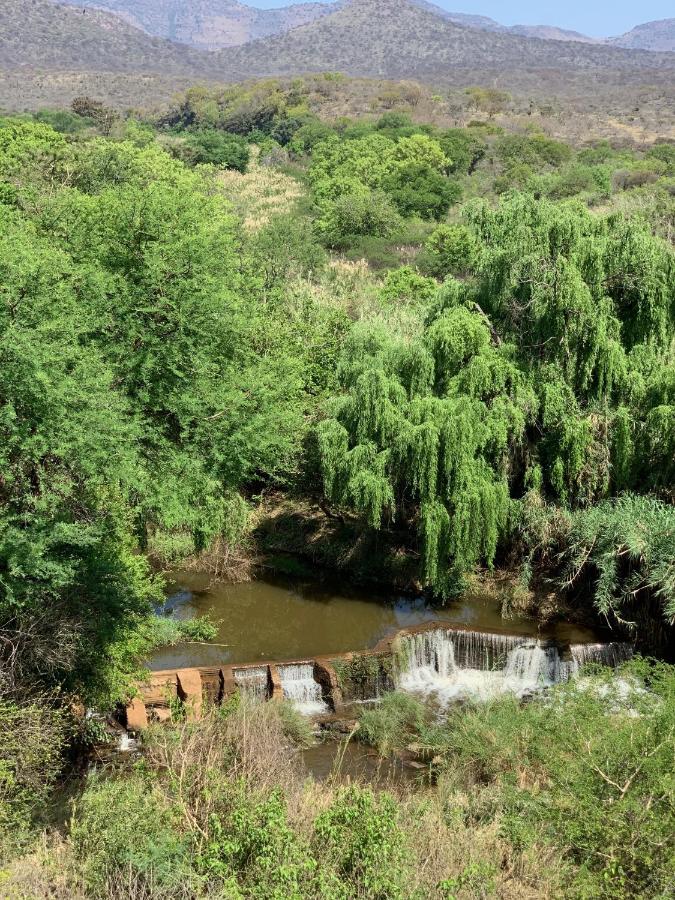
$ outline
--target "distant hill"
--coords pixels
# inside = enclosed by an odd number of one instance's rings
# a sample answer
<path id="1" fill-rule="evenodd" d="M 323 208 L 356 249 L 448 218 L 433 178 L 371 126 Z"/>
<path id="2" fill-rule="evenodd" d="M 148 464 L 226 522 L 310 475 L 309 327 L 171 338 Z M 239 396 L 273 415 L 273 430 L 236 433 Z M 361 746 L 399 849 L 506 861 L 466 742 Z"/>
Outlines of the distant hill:
<path id="1" fill-rule="evenodd" d="M 577 32 L 546 25 L 522 25 L 506 26 L 488 17 L 447 11 L 428 0 L 411 0 L 419 7 L 435 13 L 448 20 L 465 27 L 494 32 L 515 34 L 521 36 L 538 38 L 546 40 L 571 41 L 590 43 L 600 43 L 600 41 Z"/>
<path id="2" fill-rule="evenodd" d="M 547 41 L 499 32 L 491 32 L 463 27 L 407 0 L 350 0 L 333 13 L 283 34 L 217 53 L 221 73 L 236 79 L 267 74 L 290 74 L 301 71 L 337 70 L 354 75 L 396 78 L 440 78 L 452 68 L 482 69 L 494 71 L 551 69 L 580 71 L 594 69 L 671 69 L 675 64 L 675 56 L 648 53 L 577 42 Z"/>
<path id="3" fill-rule="evenodd" d="M 650 52 L 576 42 L 550 41 L 520 36 L 507 31 L 469 28 L 452 21 L 429 2 L 420 7 L 421 0 L 342 0 L 319 18 L 282 33 L 215 51 L 199 49 L 148 34 L 149 20 L 139 29 L 134 21 L 95 8 L 57 4 L 47 0 L 1 0 L 0 5 L 0 69 L 7 73 L 30 72 L 31 85 L 42 71 L 69 75 L 88 72 L 99 94 L 120 96 L 128 87 L 106 90 L 106 74 L 161 77 L 164 93 L 171 80 L 229 82 L 270 75 L 294 75 L 311 72 L 339 71 L 353 76 L 424 81 L 439 85 L 486 85 L 535 94 L 599 92 L 610 88 L 624 96 L 628 85 L 659 85 L 664 104 L 670 103 L 668 86 L 675 83 L 675 54 Z M 160 2 L 167 4 L 170 0 L 134 0 L 137 16 Z M 132 0 L 105 0 L 128 3 Z"/>
<path id="4" fill-rule="evenodd" d="M 506 28 L 508 32 L 526 37 L 530 37 L 548 40 L 579 42 L 585 43 L 596 44 L 602 43 L 602 41 L 575 31 L 563 29 L 553 26 L 539 25 L 535 26 L 521 25 L 517 25 Z"/>
<path id="5" fill-rule="evenodd" d="M 333 11 L 333 5 L 318 2 L 300 3 L 277 9 L 263 10 L 232 0 L 54 0 L 58 3 L 84 6 L 94 9 L 101 9 L 114 14 L 150 35 L 208 50 L 236 46 L 259 38 L 281 33 L 314 20 Z"/>
<path id="6" fill-rule="evenodd" d="M 169 75 L 207 73 L 209 63 L 195 50 L 147 35 L 111 13 L 88 8 L 55 5 L 47 0 L 1 0 L 0 5 L 0 67 L 7 71 L 25 68 L 122 72 L 158 72 Z"/>
<path id="7" fill-rule="evenodd" d="M 608 40 L 610 44 L 624 48 L 657 51 L 675 51 L 675 17 L 646 23 L 638 26 L 625 34 Z"/>
<path id="8" fill-rule="evenodd" d="M 131 24 L 151 35 L 209 50 L 241 45 L 255 39 L 280 34 L 339 10 L 349 0 L 336 0 L 332 3 L 311 2 L 294 4 L 276 9 L 258 9 L 233 0 L 54 0 L 59 3 L 80 5 L 112 12 Z M 551 40 L 599 42 L 580 33 L 551 26 L 535 26 L 525 25 L 505 26 L 488 17 L 448 11 L 427 0 L 412 0 L 417 6 L 464 27 Z"/>

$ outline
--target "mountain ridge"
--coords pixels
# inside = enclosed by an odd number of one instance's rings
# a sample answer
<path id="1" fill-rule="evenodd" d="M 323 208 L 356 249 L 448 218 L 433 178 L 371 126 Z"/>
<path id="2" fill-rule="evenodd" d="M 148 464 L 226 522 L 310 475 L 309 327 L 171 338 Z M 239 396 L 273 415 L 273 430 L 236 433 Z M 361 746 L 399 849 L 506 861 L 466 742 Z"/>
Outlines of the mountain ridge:
<path id="1" fill-rule="evenodd" d="M 669 18 L 641 24 L 622 35 L 615 38 L 609 39 L 608 43 L 627 49 L 637 49 L 648 50 L 652 52 L 667 52 L 675 50 L 675 18 Z"/>
<path id="2" fill-rule="evenodd" d="M 253 76 L 289 74 L 300 71 L 334 70 L 357 76 L 401 78 L 438 77 L 451 68 L 520 69 L 546 69 L 639 68 L 649 69 L 672 68 L 675 56 L 573 42 L 554 42 L 508 34 L 470 29 L 445 19 L 408 0 L 349 0 L 336 11 L 313 22 L 276 36 L 255 41 L 216 54 L 228 75 L 236 79 Z"/>
<path id="3" fill-rule="evenodd" d="M 82 6 L 63 5 L 44 0 L 4 0 L 0 8 L 0 57 L 4 70 L 33 69 L 70 71 L 155 73 L 216 81 L 238 81 L 253 77 L 335 71 L 358 76 L 446 81 L 457 71 L 475 72 L 481 78 L 503 77 L 510 72 L 528 72 L 530 79 L 543 70 L 565 72 L 578 80 L 586 71 L 620 71 L 625 80 L 628 72 L 675 71 L 675 55 L 573 42 L 552 41 L 466 27 L 437 14 L 433 4 L 420 5 L 418 0 L 343 0 L 327 14 L 284 32 L 215 51 L 202 50 L 154 36 L 105 11 Z"/>
<path id="4" fill-rule="evenodd" d="M 150 35 L 185 44 L 203 50 L 212 50 L 241 45 L 257 39 L 274 36 L 312 22 L 337 11 L 350 0 L 335 0 L 331 2 L 301 2 L 271 9 L 262 9 L 234 0 L 54 0 L 55 3 L 102 10 L 113 14 Z M 666 27 L 674 19 L 641 24 L 620 37 L 594 38 L 576 31 L 552 25 L 519 24 L 506 26 L 487 16 L 450 11 L 428 0 L 413 0 L 414 4 L 451 22 L 478 30 L 548 40 L 616 46 L 628 49 L 646 49 L 654 51 L 675 51 L 675 27 Z"/>

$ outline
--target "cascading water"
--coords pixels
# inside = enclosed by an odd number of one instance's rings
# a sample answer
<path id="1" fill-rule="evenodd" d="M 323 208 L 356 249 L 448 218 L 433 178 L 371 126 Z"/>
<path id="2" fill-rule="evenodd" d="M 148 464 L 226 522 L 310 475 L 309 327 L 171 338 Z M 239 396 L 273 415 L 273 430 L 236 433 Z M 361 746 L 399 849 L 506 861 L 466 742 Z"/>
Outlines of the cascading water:
<path id="1" fill-rule="evenodd" d="M 328 704 L 324 701 L 322 687 L 314 678 L 314 666 L 310 663 L 300 663 L 277 666 L 283 690 L 284 697 L 289 700 L 303 713 L 307 715 L 316 715 L 325 713 L 329 711 Z"/>
<path id="2" fill-rule="evenodd" d="M 258 701 L 263 701 L 267 699 L 269 695 L 268 676 L 268 670 L 266 666 L 257 666 L 240 669 L 235 669 L 233 672 L 235 682 L 241 693 L 251 700 Z"/>
<path id="3" fill-rule="evenodd" d="M 570 660 L 563 658 L 558 647 L 547 642 L 521 637 L 475 632 L 465 632 L 436 629 L 403 637 L 399 649 L 400 662 L 395 678 L 397 688 L 435 698 L 441 704 L 464 699 L 485 700 L 503 693 L 512 693 L 521 697 L 564 681 L 575 675 L 585 663 L 594 662 L 614 666 L 629 658 L 632 652 L 629 644 L 573 645 L 570 649 Z"/>
<path id="4" fill-rule="evenodd" d="M 584 665 L 593 663 L 614 668 L 632 657 L 632 648 L 630 644 L 621 642 L 613 642 L 605 644 L 574 644 L 570 646 L 570 653 L 576 671 Z"/>

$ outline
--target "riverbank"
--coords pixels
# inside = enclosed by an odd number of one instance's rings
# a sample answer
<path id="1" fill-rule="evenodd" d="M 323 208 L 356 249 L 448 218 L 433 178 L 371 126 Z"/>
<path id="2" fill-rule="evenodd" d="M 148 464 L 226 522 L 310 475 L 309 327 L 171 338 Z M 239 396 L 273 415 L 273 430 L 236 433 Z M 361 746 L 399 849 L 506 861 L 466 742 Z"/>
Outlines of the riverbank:
<path id="1" fill-rule="evenodd" d="M 85 897 L 166 900 L 291 897 L 301 900 L 345 900 L 352 897 L 446 900 L 485 897 L 513 900 L 596 897 L 609 898 L 666 896 L 671 877 L 672 797 L 668 790 L 675 718 L 673 668 L 636 662 L 624 671 L 620 686 L 605 673 L 585 678 L 583 690 L 572 684 L 558 688 L 554 701 L 521 703 L 509 696 L 479 706 L 458 706 L 443 724 L 412 698 L 393 694 L 376 708 L 364 707 L 354 735 L 386 755 L 411 747 L 422 761 L 418 779 L 391 779 L 367 785 L 348 764 L 340 774 L 340 744 L 335 745 L 336 767 L 310 779 L 300 749 L 311 741 L 306 725 L 287 704 L 233 702 L 209 711 L 200 722 L 183 721 L 149 730 L 143 738 L 143 764 L 118 772 L 104 769 L 91 773 L 74 805 L 67 837 L 52 835 L 38 851 L 12 862 L 1 875 L 0 897 L 25 900 L 49 895 L 54 900 L 78 900 Z"/>

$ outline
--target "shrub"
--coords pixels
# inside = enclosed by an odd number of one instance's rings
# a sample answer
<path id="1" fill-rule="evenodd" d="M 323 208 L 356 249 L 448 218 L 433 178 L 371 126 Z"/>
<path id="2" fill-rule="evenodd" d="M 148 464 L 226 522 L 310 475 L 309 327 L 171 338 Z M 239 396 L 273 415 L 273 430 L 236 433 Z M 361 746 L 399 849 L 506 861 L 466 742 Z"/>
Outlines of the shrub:
<path id="1" fill-rule="evenodd" d="M 441 133 L 438 138 L 440 144 L 449 161 L 449 169 L 451 173 L 471 174 L 487 151 L 487 143 L 477 135 L 466 129 L 453 128 Z"/>
<path id="2" fill-rule="evenodd" d="M 433 279 L 422 276 L 409 266 L 404 266 L 387 273 L 380 295 L 381 299 L 386 303 L 406 302 L 419 303 L 424 303 L 430 300 L 438 290 L 438 285 Z"/>
<path id="3" fill-rule="evenodd" d="M 453 711 L 446 725 L 426 737 L 436 741 L 436 751 L 443 756 L 447 779 L 457 787 L 474 792 L 476 821 L 499 814 L 502 835 L 516 848 L 535 850 L 544 841 L 562 849 L 569 864 L 565 897 L 637 898 L 667 896 L 672 875 L 672 739 L 675 728 L 675 668 L 636 660 L 625 668 L 621 681 L 608 671 L 561 687 L 549 702 L 520 705 L 508 697 L 487 706 Z"/>
<path id="4" fill-rule="evenodd" d="M 668 175 L 675 175 L 675 143 L 657 143 L 647 151 L 647 157 L 658 160 L 666 165 Z"/>
<path id="5" fill-rule="evenodd" d="M 103 778 L 91 778 L 86 789 L 74 807 L 70 830 L 74 850 L 80 860 L 82 874 L 94 896 L 101 896 L 105 885 L 126 870 L 133 871 L 138 882 L 148 888 L 153 885 L 169 888 L 189 879 L 189 841 L 179 830 L 179 813 L 152 782 L 137 775 L 126 779 L 110 780 Z"/>
<path id="6" fill-rule="evenodd" d="M 371 236 L 386 237 L 392 234 L 400 225 L 400 218 L 391 200 L 382 191 L 363 191 L 365 192 L 346 193 L 329 202 L 319 223 L 319 230 L 328 246 L 337 247 L 344 246 L 352 236 Z"/>
<path id="7" fill-rule="evenodd" d="M 35 814 L 42 812 L 62 766 L 62 753 L 66 739 L 65 716 L 52 707 L 49 698 L 42 698 L 20 706 L 0 698 L 0 862 L 8 857 L 10 853 L 25 844 L 30 836 Z"/>
<path id="8" fill-rule="evenodd" d="M 399 825 L 397 803 L 387 794 L 374 794 L 372 790 L 354 786 L 339 792 L 329 808 L 318 816 L 315 825 L 315 842 L 317 854 L 331 861 L 347 890 L 346 896 L 395 900 L 406 896 L 407 871 L 410 860 L 406 848 L 404 834 Z"/>
<path id="9" fill-rule="evenodd" d="M 247 141 L 243 137 L 214 130 L 202 130 L 190 134 L 186 139 L 188 151 L 186 161 L 193 165 L 200 164 L 209 164 L 224 168 L 234 169 L 240 172 L 245 172 L 249 161 L 249 151 Z"/>
<path id="10" fill-rule="evenodd" d="M 426 718 L 426 709 L 416 698 L 404 693 L 389 693 L 384 696 L 378 705 L 363 712 L 359 722 L 359 738 L 376 747 L 381 754 L 386 755 L 393 749 L 405 746 L 421 729 Z"/>
<path id="11" fill-rule="evenodd" d="M 436 228 L 427 241 L 420 259 L 420 265 L 423 270 L 436 277 L 442 279 L 449 275 L 462 275 L 471 272 L 477 263 L 479 254 L 479 245 L 473 232 L 461 223 L 450 225 L 440 225 Z"/>

